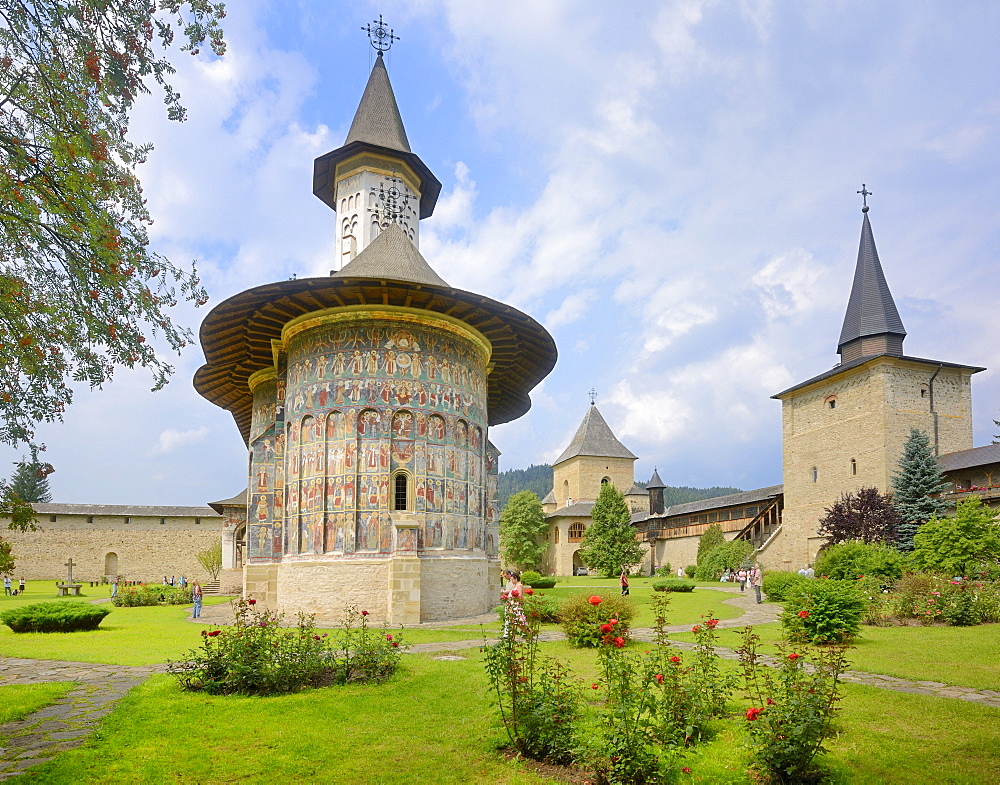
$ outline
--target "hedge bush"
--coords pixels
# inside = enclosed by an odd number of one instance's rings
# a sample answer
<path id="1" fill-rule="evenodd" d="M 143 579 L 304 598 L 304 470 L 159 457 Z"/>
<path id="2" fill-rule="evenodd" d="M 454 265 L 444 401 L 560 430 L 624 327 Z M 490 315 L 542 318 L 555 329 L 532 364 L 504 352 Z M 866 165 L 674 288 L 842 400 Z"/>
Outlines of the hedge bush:
<path id="1" fill-rule="evenodd" d="M 751 557 L 755 550 L 753 544 L 744 540 L 732 540 L 716 547 L 702 557 L 697 566 L 695 579 L 705 581 L 717 581 L 727 569 L 734 572 Z"/>
<path id="2" fill-rule="evenodd" d="M 176 587 L 158 584 L 143 584 L 136 586 L 120 587 L 116 596 L 112 600 L 112 604 L 118 607 L 129 607 L 152 606 L 163 604 L 172 605 L 190 604 L 192 600 L 190 587 Z"/>
<path id="3" fill-rule="evenodd" d="M 810 579 L 792 572 L 780 571 L 769 571 L 764 573 L 762 583 L 762 590 L 767 597 L 768 602 L 782 602 L 788 599 L 789 592 L 795 587 Z"/>
<path id="4" fill-rule="evenodd" d="M 521 577 L 522 584 L 537 589 L 549 589 L 554 587 L 558 581 L 553 577 L 545 577 L 536 571 L 528 570 L 523 573 Z"/>
<path id="5" fill-rule="evenodd" d="M 652 584 L 654 591 L 665 592 L 691 592 L 695 588 L 695 584 L 691 582 L 679 579 L 668 579 L 670 580 L 654 581 Z"/>
<path id="6" fill-rule="evenodd" d="M 100 623 L 111 611 L 103 607 L 84 602 L 66 601 L 64 602 L 47 602 L 34 604 L 8 610 L 0 615 L 0 620 L 15 633 L 30 632 L 66 632 L 92 630 L 97 629 Z"/>
<path id="7" fill-rule="evenodd" d="M 628 639 L 629 625 L 635 614 L 634 606 L 627 598 L 612 594 L 602 594 L 594 595 L 576 594 L 564 600 L 559 610 L 559 621 L 571 645 L 577 647 L 598 647 L 609 631 L 601 628 L 610 624 L 613 629 L 613 636 Z"/>
<path id="8" fill-rule="evenodd" d="M 805 579 L 789 591 L 781 618 L 784 629 L 792 640 L 805 640 L 815 644 L 845 643 L 857 636 L 867 605 L 865 598 L 855 582 L 825 579 Z"/>
<path id="9" fill-rule="evenodd" d="M 872 544 L 859 541 L 849 541 L 827 547 L 820 555 L 813 566 L 817 576 L 825 576 L 832 579 L 852 580 L 867 576 L 876 576 L 885 579 L 886 586 L 901 577 L 906 565 L 906 559 L 897 549 L 883 544 Z"/>

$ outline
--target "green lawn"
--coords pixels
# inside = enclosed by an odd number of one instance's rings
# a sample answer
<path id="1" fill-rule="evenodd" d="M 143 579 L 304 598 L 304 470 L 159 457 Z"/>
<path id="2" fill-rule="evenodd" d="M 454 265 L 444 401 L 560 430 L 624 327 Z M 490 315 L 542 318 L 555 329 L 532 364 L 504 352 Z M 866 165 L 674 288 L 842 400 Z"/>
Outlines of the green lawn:
<path id="1" fill-rule="evenodd" d="M 0 686 L 0 724 L 17 721 L 38 710 L 57 701 L 64 695 L 76 686 L 73 682 L 54 682 L 52 683 L 21 685 L 8 685 Z"/>

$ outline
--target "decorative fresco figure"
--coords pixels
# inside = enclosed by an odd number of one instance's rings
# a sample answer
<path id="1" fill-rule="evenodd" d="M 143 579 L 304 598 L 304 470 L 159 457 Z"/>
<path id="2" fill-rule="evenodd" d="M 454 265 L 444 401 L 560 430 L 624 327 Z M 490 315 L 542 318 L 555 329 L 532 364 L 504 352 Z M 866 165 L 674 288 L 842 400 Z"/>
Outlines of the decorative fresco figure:
<path id="1" fill-rule="evenodd" d="M 267 497 L 265 494 L 261 494 L 257 497 L 256 508 L 256 518 L 259 523 L 265 523 L 268 519 L 269 514 Z"/>
<path id="2" fill-rule="evenodd" d="M 384 553 L 392 550 L 392 525 L 390 516 L 388 512 L 381 512 L 379 515 L 379 550 Z"/>
<path id="3" fill-rule="evenodd" d="M 364 369 L 364 361 L 362 357 L 361 352 L 355 349 L 352 354 L 350 363 L 351 373 L 356 376 L 360 376 Z"/>
<path id="4" fill-rule="evenodd" d="M 399 411 L 393 416 L 392 427 L 394 437 L 398 439 L 408 439 L 412 438 L 413 430 L 413 414 L 407 411 Z"/>
<path id="5" fill-rule="evenodd" d="M 378 367 L 378 352 L 372 350 L 366 353 L 367 373 L 369 376 L 373 376 L 377 373 Z"/>

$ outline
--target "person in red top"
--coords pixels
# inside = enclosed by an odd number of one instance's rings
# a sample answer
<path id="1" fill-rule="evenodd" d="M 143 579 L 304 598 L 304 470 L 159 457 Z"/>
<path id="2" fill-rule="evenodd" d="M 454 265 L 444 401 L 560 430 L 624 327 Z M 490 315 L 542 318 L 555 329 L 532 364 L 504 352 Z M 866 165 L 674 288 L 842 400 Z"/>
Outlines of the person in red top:
<path id="1" fill-rule="evenodd" d="M 621 595 L 624 596 L 629 596 L 629 585 L 628 576 L 626 571 L 623 567 L 620 577 Z"/>

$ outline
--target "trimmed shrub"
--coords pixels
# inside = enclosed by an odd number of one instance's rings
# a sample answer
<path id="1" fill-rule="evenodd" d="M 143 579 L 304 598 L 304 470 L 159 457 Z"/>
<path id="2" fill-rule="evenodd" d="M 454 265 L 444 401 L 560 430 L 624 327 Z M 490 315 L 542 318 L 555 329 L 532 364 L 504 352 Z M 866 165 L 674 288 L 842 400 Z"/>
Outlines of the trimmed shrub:
<path id="1" fill-rule="evenodd" d="M 684 570 L 687 577 L 694 580 L 697 570 L 697 565 L 687 565 Z"/>
<path id="2" fill-rule="evenodd" d="M 628 640 L 630 622 L 634 618 L 635 610 L 631 602 L 626 598 L 611 594 L 592 595 L 576 594 L 564 600 L 559 610 L 559 621 L 571 645 L 575 647 L 598 647 L 608 634 Z"/>
<path id="3" fill-rule="evenodd" d="M 781 619 L 784 628 L 791 640 L 803 640 L 816 644 L 845 643 L 857 636 L 867 603 L 855 582 L 824 579 L 806 579 L 788 593 Z"/>
<path id="4" fill-rule="evenodd" d="M 91 630 L 97 629 L 100 623 L 111 611 L 103 607 L 84 602 L 67 601 L 65 602 L 47 602 L 34 604 L 12 609 L 0 614 L 0 620 L 15 633 L 30 632 L 67 632 Z"/>
<path id="5" fill-rule="evenodd" d="M 192 600 L 190 587 L 176 587 L 157 584 L 142 584 L 137 586 L 120 587 L 117 594 L 112 600 L 112 604 L 118 607 L 130 607 L 153 606 L 162 604 L 175 605 L 191 604 Z"/>
<path id="6" fill-rule="evenodd" d="M 896 549 L 882 544 L 872 544 L 859 541 L 849 541 L 830 546 L 821 553 L 814 565 L 815 574 L 833 579 L 852 580 L 867 576 L 877 576 L 884 579 L 887 585 L 902 576 L 906 563 L 905 557 Z"/>
<path id="7" fill-rule="evenodd" d="M 522 584 L 537 589 L 549 589 L 554 587 L 558 581 L 553 577 L 545 577 L 536 571 L 528 570 L 523 573 L 521 577 Z"/>
<path id="8" fill-rule="evenodd" d="M 727 570 L 735 571 L 752 556 L 755 550 L 753 544 L 744 540 L 734 540 L 718 546 L 703 556 L 699 561 L 695 576 L 696 580 L 711 581 L 717 581 L 723 574 Z"/>
<path id="9" fill-rule="evenodd" d="M 654 591 L 665 592 L 691 592 L 695 588 L 695 584 L 688 581 L 677 579 L 670 579 L 661 581 L 654 581 L 652 584 Z"/>
<path id="10" fill-rule="evenodd" d="M 790 591 L 803 582 L 811 580 L 796 573 L 783 571 L 769 571 L 764 573 L 762 581 L 762 590 L 770 602 L 782 602 L 787 599 Z"/>

